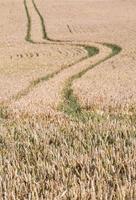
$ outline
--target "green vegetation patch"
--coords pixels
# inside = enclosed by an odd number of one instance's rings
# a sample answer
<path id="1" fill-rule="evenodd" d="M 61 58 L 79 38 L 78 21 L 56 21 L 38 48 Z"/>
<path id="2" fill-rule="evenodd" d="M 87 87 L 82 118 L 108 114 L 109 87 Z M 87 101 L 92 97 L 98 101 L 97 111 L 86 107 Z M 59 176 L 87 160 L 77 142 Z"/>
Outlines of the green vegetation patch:
<path id="1" fill-rule="evenodd" d="M 121 49 L 122 51 L 121 47 L 117 46 L 118 45 L 105 43 L 102 45 L 106 46 L 112 50 L 112 52 L 107 56 L 103 59 L 97 62 L 96 64 L 92 65 L 78 73 L 74 75 L 67 81 L 63 90 L 63 101 L 59 107 L 59 109 L 63 111 L 65 113 L 73 118 L 74 116 L 74 118 L 79 120 L 80 119 L 84 121 L 89 120 L 87 119 L 93 115 L 89 114 L 90 113 L 82 109 L 78 101 L 77 97 L 73 94 L 72 85 L 73 81 L 80 78 L 87 72 L 91 69 L 95 67 L 103 62 L 120 53 Z M 84 48 L 88 51 L 88 55 L 91 56 L 95 54 L 99 53 L 99 51 L 98 49 L 93 47 L 91 52 L 91 48 L 90 47 L 86 47 Z"/>

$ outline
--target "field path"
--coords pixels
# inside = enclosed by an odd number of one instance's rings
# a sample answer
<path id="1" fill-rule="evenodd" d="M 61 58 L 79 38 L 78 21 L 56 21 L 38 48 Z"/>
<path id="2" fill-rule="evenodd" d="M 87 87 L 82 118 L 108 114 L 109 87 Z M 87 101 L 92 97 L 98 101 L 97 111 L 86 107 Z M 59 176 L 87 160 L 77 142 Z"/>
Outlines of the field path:
<path id="1" fill-rule="evenodd" d="M 112 53 L 111 49 L 107 48 L 109 47 L 103 47 L 102 45 L 96 44 L 97 48 L 99 48 L 99 51 L 100 53 L 92 57 L 85 59 L 79 63 L 75 64 L 70 67 L 60 71 L 57 75 L 52 78 L 42 81 L 35 87 L 25 96 L 24 95 L 17 100 L 15 104 L 16 104 L 16 106 L 20 108 L 21 107 L 26 110 L 27 109 L 28 111 L 28 107 L 32 112 L 32 110 L 39 111 L 40 108 L 40 111 L 46 111 L 46 108 L 51 107 L 54 109 L 56 109 L 61 99 L 63 89 L 66 81 L 72 76 L 77 74 L 91 66 L 95 64 L 96 62 L 101 60 L 108 56 Z M 94 45 L 93 43 L 91 44 L 90 42 L 90 45 Z"/>
<path id="2" fill-rule="evenodd" d="M 63 67 L 59 70 L 51 74 L 49 74 L 38 79 L 33 81 L 27 88 L 21 91 L 16 95 L 12 97 L 13 102 L 11 105 L 15 108 L 28 111 L 36 112 L 40 111 L 41 112 L 46 112 L 52 108 L 56 110 L 58 106 L 62 101 L 62 93 L 65 89 L 65 84 L 71 81 L 70 86 L 71 88 L 73 79 L 79 78 L 83 75 L 89 70 L 94 67 L 119 53 L 121 50 L 121 48 L 115 45 L 111 44 L 103 44 L 84 41 L 84 42 L 65 41 L 55 40 L 48 37 L 47 31 L 45 25 L 45 20 L 42 15 L 34 0 L 28 1 L 24 0 L 24 4 L 26 12 L 27 18 L 27 26 L 26 41 L 27 41 L 36 45 L 45 44 L 65 46 L 72 46 L 84 48 L 87 53 L 86 56 L 71 64 Z M 64 94 L 64 105 L 67 100 Z"/>

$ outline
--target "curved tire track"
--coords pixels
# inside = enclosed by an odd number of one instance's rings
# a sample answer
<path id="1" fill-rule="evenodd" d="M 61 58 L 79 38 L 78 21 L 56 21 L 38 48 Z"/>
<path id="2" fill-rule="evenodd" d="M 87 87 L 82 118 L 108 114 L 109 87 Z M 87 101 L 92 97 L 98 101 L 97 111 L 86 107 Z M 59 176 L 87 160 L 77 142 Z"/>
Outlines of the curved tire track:
<path id="1" fill-rule="evenodd" d="M 54 72 L 46 75 L 46 76 L 41 77 L 31 82 L 28 86 L 28 87 L 23 90 L 15 95 L 11 97 L 11 99 L 18 100 L 22 97 L 25 96 L 31 91 L 40 83 L 44 81 L 47 81 L 52 78 L 56 75 L 60 73 L 63 70 L 69 68 L 78 63 L 79 63 L 84 60 L 94 55 L 99 53 L 99 49 L 95 47 L 90 46 L 86 44 L 79 44 L 75 43 L 73 44 L 68 42 L 68 43 L 61 41 L 58 42 L 58 41 L 50 39 L 49 38 L 46 31 L 44 23 L 44 20 L 37 7 L 36 6 L 35 2 L 32 0 L 32 2 L 36 11 L 37 12 L 39 17 L 40 17 L 43 34 L 43 39 L 47 41 L 45 42 L 36 42 L 31 38 L 31 34 L 32 22 L 31 18 L 27 4 L 27 2 L 28 1 L 24 0 L 24 5 L 28 22 L 27 25 L 27 33 L 25 38 L 27 42 L 29 42 L 35 44 L 41 44 L 62 45 L 75 46 L 84 48 L 86 50 L 87 54 L 86 56 L 82 58 L 75 62 L 72 62 L 71 64 L 63 66 L 61 69 Z M 52 43 L 48 43 L 49 40 Z"/>
<path id="2" fill-rule="evenodd" d="M 49 38 L 46 30 L 44 18 L 42 16 L 34 0 L 32 0 L 32 3 L 34 7 L 35 11 L 39 17 L 41 25 L 43 36 L 44 42 L 35 42 L 31 37 L 31 28 L 32 24 L 31 17 L 29 13 L 29 9 L 28 9 L 26 0 L 24 0 L 24 4 L 26 12 L 28 22 L 27 25 L 27 33 L 25 39 L 29 42 L 35 44 L 41 44 L 60 45 L 64 45 L 83 47 L 87 52 L 87 56 L 81 59 L 77 62 L 72 63 L 68 66 L 63 67 L 63 69 L 61 69 L 53 73 L 47 75 L 43 77 L 39 78 L 31 83 L 30 84 L 27 88 L 16 95 L 17 96 L 12 97 L 12 99 L 18 100 L 22 97 L 26 95 L 30 92 L 40 83 L 44 81 L 46 81 L 52 78 L 61 73 L 64 69 L 69 68 L 81 62 L 86 60 L 92 56 L 99 53 L 99 49 L 97 47 L 93 47 L 89 45 L 85 42 L 80 42 L 66 41 L 56 40 Z M 81 107 L 80 106 L 76 97 L 74 96 L 73 91 L 71 88 L 74 80 L 79 78 L 82 76 L 91 69 L 114 56 L 120 53 L 121 49 L 122 48 L 118 46 L 113 44 L 105 43 L 96 43 L 96 45 L 98 44 L 108 48 L 112 51 L 107 57 L 107 55 L 94 64 L 82 70 L 76 74 L 72 75 L 66 82 L 63 91 L 63 101 L 61 105 L 61 110 L 66 113 L 70 115 L 81 115 L 82 111 Z"/>

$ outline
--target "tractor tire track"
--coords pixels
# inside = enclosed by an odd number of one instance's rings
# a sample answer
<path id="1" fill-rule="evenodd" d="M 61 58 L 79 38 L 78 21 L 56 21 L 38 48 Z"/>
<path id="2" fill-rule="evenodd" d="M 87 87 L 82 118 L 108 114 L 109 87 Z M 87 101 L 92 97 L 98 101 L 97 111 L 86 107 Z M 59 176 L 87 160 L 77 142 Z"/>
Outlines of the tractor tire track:
<path id="1" fill-rule="evenodd" d="M 29 42 L 35 44 L 42 44 L 59 45 L 63 45 L 76 46 L 84 48 L 87 52 L 87 56 L 86 56 L 78 61 L 69 65 L 70 66 L 65 66 L 61 69 L 55 72 L 39 78 L 31 83 L 30 84 L 27 88 L 16 95 L 16 96 L 12 97 L 12 99 L 17 100 L 21 99 L 24 96 L 28 95 L 31 91 L 35 89 L 36 86 L 44 81 L 48 81 L 49 79 L 53 78 L 57 75 L 61 74 L 63 70 L 65 70 L 71 67 L 73 67 L 85 61 L 91 57 L 92 56 L 99 53 L 99 48 L 95 47 L 87 44 L 90 42 L 80 42 L 55 40 L 48 37 L 47 31 L 45 26 L 45 22 L 34 0 L 32 0 L 32 3 L 34 7 L 35 11 L 39 17 L 41 25 L 42 33 L 42 39 L 45 41 L 36 42 L 32 39 L 31 34 L 32 23 L 31 18 L 27 4 L 26 0 L 24 0 L 24 4 L 28 21 L 27 24 L 27 33 L 25 38 L 27 42 Z M 74 95 L 73 93 L 72 86 L 73 81 L 79 78 L 85 74 L 87 72 L 96 66 L 116 55 L 120 53 L 121 49 L 122 48 L 118 46 L 113 44 L 105 43 L 95 43 L 96 47 L 98 45 L 98 44 L 103 46 L 105 49 L 105 47 L 111 49 L 111 52 L 103 58 L 96 62 L 90 65 L 67 78 L 66 79 L 63 90 L 62 91 L 63 96 L 63 100 L 60 106 L 58 107 L 64 112 L 70 115 L 81 115 L 82 111 L 77 99 Z"/>
<path id="2" fill-rule="evenodd" d="M 44 20 L 37 7 L 36 6 L 35 2 L 32 0 L 33 5 L 41 21 L 42 32 L 43 34 L 43 39 L 47 41 L 43 43 L 36 42 L 32 39 L 31 32 L 32 26 L 32 22 L 31 18 L 27 4 L 27 2 L 28 1 L 24 0 L 24 5 L 26 13 L 27 19 L 27 33 L 25 38 L 27 42 L 29 42 L 35 44 L 43 44 L 60 45 L 77 46 L 83 48 L 84 48 L 87 53 L 87 55 L 80 59 L 78 60 L 80 61 L 72 62 L 71 64 L 63 66 L 61 69 L 54 72 L 45 76 L 39 78 L 31 82 L 28 86 L 28 87 L 21 91 L 15 95 L 10 98 L 13 100 L 18 100 L 22 97 L 26 95 L 31 91 L 40 83 L 44 81 L 47 81 L 52 78 L 56 75 L 60 73 L 63 70 L 71 67 L 76 64 L 77 64 L 86 59 L 94 55 L 99 53 L 99 49 L 98 48 L 87 45 L 88 44 L 64 43 L 62 40 L 61 43 L 57 43 L 59 42 L 51 39 L 50 40 L 47 34 L 46 29 L 44 24 L 45 24 Z M 51 41 L 51 43 L 49 42 L 48 44 L 48 41 Z"/>

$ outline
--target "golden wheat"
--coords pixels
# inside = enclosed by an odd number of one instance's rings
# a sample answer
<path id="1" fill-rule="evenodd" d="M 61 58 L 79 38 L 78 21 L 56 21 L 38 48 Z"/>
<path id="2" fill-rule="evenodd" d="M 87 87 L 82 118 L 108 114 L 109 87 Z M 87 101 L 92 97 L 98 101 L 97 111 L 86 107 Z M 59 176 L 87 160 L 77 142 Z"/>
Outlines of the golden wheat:
<path id="1" fill-rule="evenodd" d="M 7 200 L 121 200 L 136 200 L 136 93 L 136 71 L 135 28 L 136 4 L 135 0 L 116 0 L 83 0 L 78 1 L 58 0 L 21 0 L 7 0 L 0 3 L 0 127 L 0 200 Z"/>

